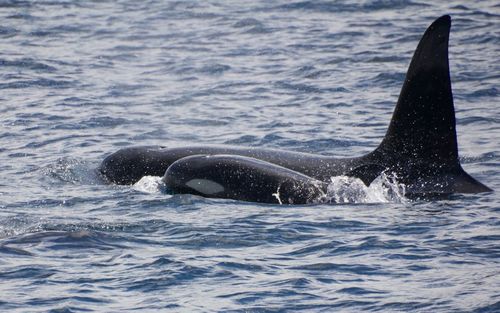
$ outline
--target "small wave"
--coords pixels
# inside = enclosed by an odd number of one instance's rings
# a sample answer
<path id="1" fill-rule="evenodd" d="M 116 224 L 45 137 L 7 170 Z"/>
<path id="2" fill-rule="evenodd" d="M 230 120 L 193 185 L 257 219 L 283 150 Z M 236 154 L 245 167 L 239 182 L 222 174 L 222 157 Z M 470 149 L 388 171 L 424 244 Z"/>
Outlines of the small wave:
<path id="1" fill-rule="evenodd" d="M 42 172 L 44 176 L 58 181 L 79 185 L 80 184 L 95 184 L 100 181 L 98 175 L 94 169 L 94 167 L 86 161 L 78 159 L 72 158 L 64 157 L 59 159 L 53 164 L 51 164 L 46 167 L 42 168 Z"/>
<path id="2" fill-rule="evenodd" d="M 14 36 L 18 34 L 20 32 L 16 29 L 11 27 L 0 26 L 0 37 L 5 38 L 13 37 Z"/>
<path id="3" fill-rule="evenodd" d="M 38 62 L 31 58 L 21 58 L 23 59 L 14 60 L 10 60 L 0 59 L 0 66 L 5 67 L 11 67 L 19 69 L 27 69 L 42 72 L 55 72 L 56 68 L 52 66 L 45 64 L 41 62 Z"/>
<path id="4" fill-rule="evenodd" d="M 458 119 L 457 124 L 460 125 L 465 125 L 474 124 L 478 125 L 480 124 L 493 125 L 497 125 L 500 121 L 500 119 L 495 118 L 490 116 L 486 117 L 480 116 L 470 116 Z"/>
<path id="5" fill-rule="evenodd" d="M 19 89 L 39 87 L 44 88 L 55 88 L 53 89 L 62 88 L 68 88 L 74 85 L 74 82 L 62 80 L 54 80 L 50 79 L 40 78 L 41 79 L 14 81 L 16 82 L 0 83 L 0 89 Z"/>
<path id="6" fill-rule="evenodd" d="M 4 1 L 1 1 L 0 4 L 0 8 L 14 8 L 18 9 L 23 8 L 27 8 L 32 7 L 33 4 L 29 1 L 17 0 L 8 0 Z"/>
<path id="7" fill-rule="evenodd" d="M 122 118 L 118 118 L 107 116 L 103 116 L 99 117 L 92 117 L 86 120 L 81 121 L 78 123 L 72 122 L 54 125 L 52 129 L 65 130 L 74 130 L 85 129 L 108 128 L 112 128 L 127 124 L 131 124 L 132 121 Z"/>
<path id="8" fill-rule="evenodd" d="M 253 18 L 247 18 L 242 20 L 241 20 L 234 24 L 233 27 L 236 28 L 241 28 L 246 30 L 245 33 L 255 34 L 264 33 L 268 33 L 270 30 L 264 26 L 261 22 Z"/>
<path id="9" fill-rule="evenodd" d="M 274 84 L 277 89 L 285 90 L 289 90 L 298 91 L 306 93 L 321 93 L 325 92 L 325 91 L 319 88 L 315 87 L 311 85 L 303 84 L 297 83 L 299 84 L 294 84 L 283 81 L 280 81 Z M 344 90 L 339 90 L 342 91 Z"/>
<path id="10" fill-rule="evenodd" d="M 218 75 L 222 74 L 232 68 L 229 65 L 221 64 L 216 63 L 218 64 L 211 64 L 203 66 L 199 71 L 201 73 L 211 75 Z"/>
<path id="11" fill-rule="evenodd" d="M 461 164 L 482 163 L 486 163 L 495 160 L 498 156 L 498 154 L 494 152 L 487 152 L 489 153 L 484 153 L 476 155 L 467 155 L 459 157 Z"/>
<path id="12" fill-rule="evenodd" d="M 380 74 L 379 74 L 375 77 L 369 80 L 376 84 L 381 84 L 388 87 L 391 86 L 398 86 L 404 81 L 405 77 L 405 73 L 382 73 Z"/>
<path id="13" fill-rule="evenodd" d="M 223 143 L 225 144 L 234 145 L 257 145 L 259 140 L 260 139 L 256 136 L 250 135 L 243 135 L 236 138 L 227 140 Z"/>
<path id="14" fill-rule="evenodd" d="M 57 273 L 57 270 L 49 269 L 43 266 L 20 266 L 22 267 L 13 268 L 9 271 L 5 271 L 0 274 L 0 278 L 5 282 L 7 280 L 24 279 L 28 278 L 34 279 L 32 278 L 44 279 L 52 276 Z"/>
<path id="15" fill-rule="evenodd" d="M 333 13 L 346 12 L 366 12 L 393 9 L 404 9 L 410 7 L 423 7 L 428 6 L 427 4 L 417 3 L 411 1 L 393 0 L 377 0 L 375 1 L 368 1 L 355 4 L 353 3 L 340 3 L 335 1 L 331 2 L 327 1 L 308 1 L 296 2 L 278 6 L 277 9 L 289 11 L 292 10 L 297 10 L 319 12 L 329 12 Z"/>
<path id="16" fill-rule="evenodd" d="M 496 97 L 498 94 L 498 89 L 494 87 L 490 88 L 488 88 L 477 90 L 469 94 L 468 97 L 474 98 L 487 97 Z"/>
<path id="17" fill-rule="evenodd" d="M 48 249 L 52 250 L 79 249 L 91 249 L 107 251 L 114 249 L 122 249 L 126 248 L 125 239 L 119 236 L 98 231 L 84 230 L 71 230 L 67 231 L 57 230 L 50 230 L 50 223 L 43 226 L 44 230 L 22 234 L 19 236 L 11 238 L 5 241 L 4 247 L 21 249 L 27 253 L 34 254 L 33 250 L 43 250 Z"/>
<path id="18" fill-rule="evenodd" d="M 233 25 L 233 27 L 238 28 L 249 27 L 260 26 L 264 25 L 261 22 L 254 18 L 247 18 L 240 20 Z"/>

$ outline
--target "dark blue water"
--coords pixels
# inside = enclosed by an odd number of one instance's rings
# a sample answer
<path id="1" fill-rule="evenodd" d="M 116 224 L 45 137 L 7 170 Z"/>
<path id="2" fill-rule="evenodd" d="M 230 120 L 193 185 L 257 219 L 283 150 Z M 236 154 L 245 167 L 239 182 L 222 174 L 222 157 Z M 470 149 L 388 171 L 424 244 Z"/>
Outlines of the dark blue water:
<path id="1" fill-rule="evenodd" d="M 0 312 L 155 312 L 159 311 L 186 312 L 228 311 L 241 312 L 496 312 L 500 311 L 500 200 L 499 163 L 500 7 L 497 1 L 473 1 L 437 4 L 433 1 L 178 1 L 28 1 L 0 0 L 0 228 Z M 451 13 L 453 22 L 450 44 L 451 73 L 456 103 L 459 147 L 463 168 L 496 192 L 476 195 L 458 195 L 443 201 L 418 202 L 380 197 L 376 190 L 363 191 L 368 195 L 340 205 L 278 206 L 166 194 L 152 177 L 135 186 L 105 186 L 94 172 L 103 157 L 125 146 L 151 144 L 178 146 L 199 143 L 231 144 L 277 148 L 341 156 L 361 155 L 374 149 L 383 137 L 412 54 L 423 31 L 437 16 Z"/>

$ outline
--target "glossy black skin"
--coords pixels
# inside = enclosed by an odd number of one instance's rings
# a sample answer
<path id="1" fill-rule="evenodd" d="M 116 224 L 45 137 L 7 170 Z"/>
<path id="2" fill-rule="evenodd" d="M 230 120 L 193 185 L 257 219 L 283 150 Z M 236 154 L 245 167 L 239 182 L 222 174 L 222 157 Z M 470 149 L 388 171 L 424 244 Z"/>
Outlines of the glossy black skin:
<path id="1" fill-rule="evenodd" d="M 307 204 L 321 201 L 326 193 L 327 184 L 292 170 L 264 161 L 248 157 L 231 155 L 196 155 L 180 159 L 169 166 L 163 178 L 165 184 L 178 193 L 189 193 L 214 198 L 226 198 L 254 202 L 281 204 Z M 188 184 L 195 179 L 201 179 L 216 183 L 224 188 L 215 192 L 200 191 Z"/>
<path id="2" fill-rule="evenodd" d="M 487 192 L 491 190 L 467 174 L 461 167 L 458 156 L 455 116 L 449 69 L 448 52 L 448 43 L 451 20 L 448 15 L 439 18 L 427 29 L 419 43 L 411 62 L 388 130 L 379 147 L 365 156 L 343 159 L 311 154 L 269 149 L 249 148 L 230 146 L 198 146 L 171 148 L 156 146 L 124 148 L 105 158 L 99 169 L 102 174 L 109 182 L 119 184 L 133 184 L 146 175 L 162 176 L 173 163 L 179 160 L 183 166 L 174 171 L 170 171 L 170 177 L 166 180 L 174 192 L 195 192 L 181 187 L 177 182 L 199 175 L 188 168 L 191 163 L 201 172 L 206 165 L 205 177 L 218 179 L 225 176 L 227 189 L 241 190 L 240 194 L 224 195 L 220 196 L 234 199 L 252 201 L 258 198 L 246 194 L 250 192 L 265 192 L 260 189 L 246 192 L 239 181 L 231 179 L 231 174 L 236 174 L 241 167 L 241 162 L 246 163 L 245 168 L 262 172 L 265 180 L 272 180 L 275 175 L 279 177 L 284 168 L 326 183 L 333 176 L 345 175 L 359 178 L 368 185 L 383 171 L 394 173 L 398 178 L 398 182 L 405 184 L 407 194 L 426 195 Z M 182 159 L 193 155 L 225 155 L 220 161 L 227 164 L 222 171 L 205 159 L 190 159 L 182 161 Z M 230 155 L 254 158 L 242 160 L 231 159 Z M 253 159 L 264 161 L 269 163 L 259 165 Z M 179 175 L 185 178 L 176 180 L 174 175 Z M 291 173 L 284 171 L 282 177 Z M 267 195 L 272 190 L 266 190 Z"/>
<path id="3" fill-rule="evenodd" d="M 328 180 L 333 176 L 339 176 L 364 163 L 363 158 L 338 159 L 329 157 L 303 153 L 271 149 L 245 148 L 234 146 L 197 146 L 173 148 L 167 148 L 156 146 L 140 146 L 138 147 L 124 148 L 109 156 L 102 162 L 100 170 L 110 182 L 118 184 L 133 184 L 145 175 L 162 176 L 172 163 L 182 158 L 194 155 L 233 155 L 250 157 L 261 160 L 290 169 L 322 181 Z"/>

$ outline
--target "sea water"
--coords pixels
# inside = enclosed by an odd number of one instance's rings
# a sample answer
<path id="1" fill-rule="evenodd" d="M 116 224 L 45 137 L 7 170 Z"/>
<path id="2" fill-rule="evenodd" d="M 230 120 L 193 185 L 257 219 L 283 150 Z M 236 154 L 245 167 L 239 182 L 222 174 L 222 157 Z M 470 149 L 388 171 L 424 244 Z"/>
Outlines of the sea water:
<path id="1" fill-rule="evenodd" d="M 387 0 L 343 1 L 122 1 L 0 0 L 0 113 L 0 311 L 5 312 L 295 312 L 500 312 L 500 210 L 499 155 L 500 7 L 497 1 L 448 2 Z M 437 201 L 412 201 L 402 197 L 400 187 L 383 178 L 369 188 L 347 177 L 333 177 L 329 189 L 330 203 L 300 206 L 267 205 L 168 193 L 157 177 L 145 178 L 134 186 L 106 185 L 95 171 L 102 159 L 120 148 L 137 145 L 162 145 L 170 147 L 206 143 L 285 149 L 343 157 L 359 156 L 373 150 L 384 136 L 413 51 L 427 26 L 442 14 L 451 14 L 450 63 L 455 100 L 460 159 L 466 171 L 495 191 L 487 194 L 459 195 Z"/>

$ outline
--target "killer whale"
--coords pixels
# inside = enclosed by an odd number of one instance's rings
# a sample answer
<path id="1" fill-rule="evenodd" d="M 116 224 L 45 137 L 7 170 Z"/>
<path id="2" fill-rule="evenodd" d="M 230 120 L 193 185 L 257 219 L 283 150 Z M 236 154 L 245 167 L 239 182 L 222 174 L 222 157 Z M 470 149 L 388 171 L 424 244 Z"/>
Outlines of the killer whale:
<path id="1" fill-rule="evenodd" d="M 274 164 L 253 158 L 233 155 L 195 155 L 180 159 L 169 166 L 163 178 L 166 185 L 177 193 L 186 193 L 199 195 L 212 198 L 226 198 L 254 202 L 284 204 L 304 204 L 318 202 L 324 198 L 327 184 L 323 182 L 300 173 Z"/>
<path id="2" fill-rule="evenodd" d="M 324 185 L 331 177 L 343 175 L 357 177 L 368 185 L 383 172 L 393 173 L 399 183 L 404 184 L 408 195 L 438 195 L 456 193 L 475 193 L 492 191 L 464 171 L 459 161 L 454 106 L 449 70 L 448 47 L 451 20 L 450 16 L 446 15 L 434 21 L 424 33 L 411 60 L 399 98 L 386 134 L 381 143 L 374 151 L 363 156 L 342 159 L 318 155 L 271 149 L 248 148 L 232 146 L 196 146 L 176 148 L 168 148 L 160 146 L 147 146 L 124 148 L 106 157 L 98 169 L 108 182 L 119 184 L 133 184 L 146 175 L 162 176 L 166 184 L 173 192 L 198 194 L 208 197 L 218 197 L 257 202 L 282 203 L 282 198 L 276 197 L 277 191 L 286 196 L 285 203 L 309 203 L 324 193 Z"/>

